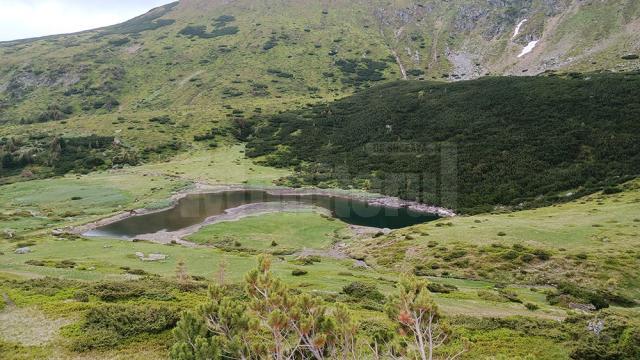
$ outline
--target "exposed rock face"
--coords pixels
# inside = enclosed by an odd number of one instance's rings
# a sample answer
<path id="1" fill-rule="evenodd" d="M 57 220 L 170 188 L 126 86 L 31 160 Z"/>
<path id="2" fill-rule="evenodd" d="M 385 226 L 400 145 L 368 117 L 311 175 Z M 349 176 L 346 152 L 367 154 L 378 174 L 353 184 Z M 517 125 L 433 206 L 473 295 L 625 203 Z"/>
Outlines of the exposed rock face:
<path id="1" fill-rule="evenodd" d="M 467 32 L 473 30 L 477 26 L 479 21 L 487 17 L 490 10 L 487 8 L 480 8 L 473 5 L 461 7 L 454 21 L 453 26 L 456 31 L 461 32 Z"/>
<path id="2" fill-rule="evenodd" d="M 20 101 L 38 88 L 56 88 L 64 90 L 76 84 L 81 80 L 82 73 L 87 67 L 81 66 L 77 69 L 70 65 L 62 65 L 54 68 L 45 70 L 35 69 L 27 66 L 19 70 L 15 70 L 4 77 L 0 76 L 0 93 L 6 93 L 7 97 L 13 101 Z"/>
<path id="3" fill-rule="evenodd" d="M 596 310 L 596 308 L 595 306 L 591 304 L 573 303 L 569 303 L 569 308 L 586 312 L 591 312 Z"/>

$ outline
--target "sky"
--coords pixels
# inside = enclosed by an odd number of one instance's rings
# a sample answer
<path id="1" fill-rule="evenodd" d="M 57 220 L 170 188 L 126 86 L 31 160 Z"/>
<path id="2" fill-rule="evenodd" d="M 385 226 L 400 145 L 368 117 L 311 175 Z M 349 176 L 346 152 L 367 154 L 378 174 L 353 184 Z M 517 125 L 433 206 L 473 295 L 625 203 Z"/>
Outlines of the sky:
<path id="1" fill-rule="evenodd" d="M 119 23 L 144 13 L 152 8 L 172 2 L 174 0 L 0 0 L 0 41 L 14 40 L 49 35 L 68 33 L 91 29 Z"/>

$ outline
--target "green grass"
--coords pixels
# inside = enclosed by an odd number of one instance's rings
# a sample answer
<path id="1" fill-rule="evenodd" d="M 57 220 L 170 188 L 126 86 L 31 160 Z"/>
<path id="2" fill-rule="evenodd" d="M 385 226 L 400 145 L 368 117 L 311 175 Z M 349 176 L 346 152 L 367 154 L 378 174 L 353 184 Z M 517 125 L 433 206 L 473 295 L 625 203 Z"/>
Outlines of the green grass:
<path id="1" fill-rule="evenodd" d="M 352 253 L 370 254 L 370 261 L 377 261 L 385 266 L 422 265 L 430 269 L 432 264 L 438 264 L 440 268 L 428 270 L 435 274 L 441 274 L 446 271 L 459 277 L 492 279 L 498 281 L 528 284 L 563 281 L 571 281 L 589 287 L 614 289 L 640 300 L 640 278 L 634 269 L 640 255 L 636 248 L 640 229 L 640 182 L 633 181 L 624 185 L 625 192 L 611 195 L 595 194 L 564 204 L 517 212 L 462 216 L 404 229 L 385 237 L 357 243 L 352 246 Z M 546 261 L 535 259 L 528 263 L 521 260 L 521 255 L 542 249 L 548 251 L 552 256 Z M 510 260 L 500 257 L 505 253 L 518 247 L 523 246 L 525 250 L 517 252 L 517 258 Z M 445 259 L 459 248 L 467 252 L 459 258 Z M 410 248 L 413 256 L 407 257 L 403 254 Z M 467 260 L 468 264 L 455 265 L 459 260 Z M 406 235 L 410 235 L 411 240 L 407 240 Z"/>
<path id="2" fill-rule="evenodd" d="M 481 331 L 464 331 L 464 335 L 474 344 L 470 348 L 469 352 L 465 354 L 465 358 L 474 359 L 494 359 L 498 360 L 517 359 L 547 359 L 551 360 L 560 359 L 569 359 L 569 353 L 566 348 L 550 339 L 536 336 L 531 336 L 523 332 L 504 329 Z"/>
<path id="3" fill-rule="evenodd" d="M 276 179 L 291 173 L 285 169 L 276 169 L 255 164 L 244 156 L 244 145 L 233 144 L 211 151 L 198 151 L 179 155 L 167 162 L 146 165 L 141 167 L 136 167 L 129 170 L 132 174 L 139 175 L 159 173 L 191 181 L 213 184 L 232 184 L 269 185 Z"/>
<path id="4" fill-rule="evenodd" d="M 177 261 L 185 261 L 189 274 L 203 276 L 213 281 L 221 262 L 226 263 L 228 281 L 235 282 L 241 281 L 246 273 L 255 266 L 255 257 L 238 252 L 226 252 L 211 248 L 191 248 L 147 243 L 97 239 L 70 241 L 58 241 L 50 239 L 43 240 L 32 248 L 33 252 L 26 255 L 13 254 L 14 245 L 4 244 L 0 248 L 4 253 L 0 267 L 0 272 L 28 277 L 48 276 L 91 281 L 109 278 L 125 278 L 124 272 L 120 267 L 145 270 L 150 273 L 168 277 L 174 277 Z M 286 260 L 276 260 L 274 268 L 275 273 L 296 286 L 306 283 L 311 289 L 337 291 L 354 278 L 349 275 L 340 275 L 339 272 L 351 272 L 355 274 L 375 278 L 375 273 L 351 268 L 351 260 L 335 260 L 328 258 L 319 263 L 304 268 L 310 272 L 308 276 L 298 278 L 291 276 L 291 271 L 300 267 L 288 262 L 294 257 L 287 257 Z M 76 269 L 61 269 L 53 267 L 32 266 L 24 263 L 30 260 L 71 260 L 77 263 Z M 157 262 L 142 262 L 135 256 L 135 252 L 167 254 L 169 258 L 165 261 Z"/>
<path id="5" fill-rule="evenodd" d="M 428 240 L 443 242 L 458 240 L 483 245 L 500 242 L 510 245 L 517 243 L 534 247 L 563 248 L 572 251 L 589 251 L 597 247 L 599 251 L 616 249 L 620 250 L 632 247 L 635 243 L 640 223 L 636 222 L 640 209 L 640 193 L 637 189 L 639 182 L 629 184 L 636 190 L 614 195 L 604 195 L 598 194 L 586 197 L 570 203 L 512 213 L 458 217 L 451 219 L 440 220 L 440 223 L 451 223 L 452 226 L 437 227 L 438 222 L 431 224 L 418 226 L 414 229 L 429 233 Z M 507 235 L 499 236 L 500 231 Z"/>
<path id="6" fill-rule="evenodd" d="M 299 250 L 303 248 L 320 249 L 328 247 L 332 242 L 336 232 L 345 228 L 344 223 L 330 220 L 315 213 L 278 213 L 246 218 L 237 221 L 221 223 L 205 227 L 186 239 L 199 244 L 214 244 L 221 241 L 239 241 L 244 248 L 259 250 Z M 272 246 L 273 241 L 276 245 Z"/>
<path id="7" fill-rule="evenodd" d="M 214 185 L 231 184 L 268 185 L 275 179 L 287 175 L 288 171 L 269 168 L 257 165 L 243 157 L 243 146 L 235 145 L 221 147 L 215 150 L 206 152 L 202 151 L 181 155 L 167 162 L 94 173 L 87 175 L 72 175 L 50 179 L 16 183 L 4 186 L 0 192 L 0 231 L 11 230 L 20 235 L 26 235 L 32 232 L 85 223 L 111 214 L 129 209 L 146 208 L 160 208 L 168 205 L 167 200 L 173 192 L 186 188 L 195 182 L 201 182 Z"/>
<path id="8" fill-rule="evenodd" d="M 283 213 L 252 217 L 206 227 L 191 237 L 195 242 L 227 237 L 235 238 L 245 247 L 261 251 L 271 249 L 271 241 L 275 240 L 280 248 L 327 249 L 337 236 L 351 245 L 351 251 L 363 251 L 372 265 L 382 256 L 396 256 L 397 262 L 373 269 L 353 268 L 353 260 L 340 260 L 324 257 L 320 263 L 304 267 L 291 262 L 293 255 L 275 259 L 274 272 L 292 287 L 317 294 L 336 293 L 354 280 L 376 284 L 385 295 L 394 291 L 392 285 L 400 271 L 411 271 L 414 265 L 434 261 L 444 264 L 443 259 L 432 257 L 437 253 L 447 254 L 457 248 L 466 248 L 472 269 L 497 268 L 485 278 L 467 269 L 446 269 L 460 278 L 444 277 L 440 268 L 429 280 L 455 285 L 458 290 L 448 294 L 434 294 L 434 298 L 446 316 L 503 317 L 518 316 L 557 320 L 566 316 L 566 310 L 547 304 L 545 296 L 546 286 L 533 291 L 529 280 L 512 270 L 499 269 L 503 261 L 475 263 L 477 257 L 484 262 L 480 249 L 499 243 L 507 247 L 522 243 L 529 249 L 542 248 L 552 252 L 551 262 L 517 265 L 532 266 L 538 273 L 595 285 L 610 284 L 630 295 L 637 292 L 638 280 L 633 269 L 637 259 L 634 246 L 640 224 L 640 194 L 638 181 L 625 184 L 626 191 L 612 195 L 597 194 L 562 205 L 512 213 L 457 217 L 395 231 L 389 236 L 373 239 L 343 239 L 348 233 L 343 223 L 329 220 L 314 213 Z M 235 146 L 205 152 L 195 151 L 191 158 L 185 155 L 168 162 L 114 171 L 12 184 L 2 188 L 11 190 L 0 193 L 1 205 L 0 229 L 16 229 L 22 237 L 19 241 L 0 240 L 0 277 L 18 279 L 46 276 L 87 281 L 128 278 L 122 267 L 141 270 L 168 278 L 174 277 L 177 262 L 183 259 L 190 274 L 215 279 L 221 262 L 226 264 L 226 281 L 241 282 L 246 272 L 255 266 L 255 256 L 241 252 L 227 252 L 213 248 L 194 248 L 105 239 L 61 240 L 44 235 L 53 228 L 83 223 L 130 208 L 163 206 L 172 192 L 187 187 L 194 182 L 268 184 L 284 172 L 258 166 L 243 158 L 243 147 Z M 475 343 L 469 354 L 474 357 L 515 355 L 523 357 L 566 358 L 567 346 L 546 338 L 530 337 L 511 330 L 499 329 L 486 332 L 469 331 Z M 87 305 L 67 301 L 74 293 L 70 290 L 54 296 L 32 295 L 5 287 L 4 291 L 21 307 L 35 306 L 54 318 L 67 317 L 85 310 Z M 108 352 L 87 354 L 92 358 L 145 357 L 139 354 L 162 357 L 166 350 L 152 338 Z M 478 297 L 478 290 L 492 290 L 497 280 L 524 284 L 507 286 L 523 301 L 540 306 L 539 310 L 531 311 L 518 303 L 488 301 Z M 76 356 L 57 343 L 33 348 L 1 344 L 12 353 L 26 353 L 37 357 L 46 349 Z M 166 261 L 154 263 L 142 262 L 133 255 L 139 251 L 145 253 L 162 253 L 170 256 Z M 13 253 L 18 244 L 32 241 L 33 253 L 19 256 Z M 54 268 L 51 264 L 70 259 L 77 264 L 75 269 Z M 625 316 L 637 316 L 637 309 L 615 309 Z M 30 260 L 44 260 L 49 266 L 44 267 L 25 264 Z M 309 274 L 296 277 L 291 274 L 294 269 L 305 269 Z M 568 257 L 585 252 L 588 260 L 576 260 Z M 196 297 L 183 300 L 190 304 L 197 304 L 202 299 Z M 47 217 L 26 215 L 25 209 Z M 66 212 L 78 214 L 68 218 L 62 217 Z M 436 248 L 428 247 L 430 241 L 437 242 Z M 357 314 L 369 319 L 371 314 Z M 139 349 L 148 343 L 149 349 Z M 440 247 L 449 247 L 445 253 Z"/>

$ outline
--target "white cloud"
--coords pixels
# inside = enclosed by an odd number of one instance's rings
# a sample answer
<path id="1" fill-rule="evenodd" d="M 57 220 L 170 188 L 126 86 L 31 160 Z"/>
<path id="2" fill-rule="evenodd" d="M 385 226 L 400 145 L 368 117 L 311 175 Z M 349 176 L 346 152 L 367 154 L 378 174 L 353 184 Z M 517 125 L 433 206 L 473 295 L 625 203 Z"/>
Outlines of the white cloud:
<path id="1" fill-rule="evenodd" d="M 0 0 L 0 41 L 49 35 L 76 32 L 119 23 L 141 14 L 156 6 L 168 3 L 172 0 L 119 1 L 39 0 Z"/>

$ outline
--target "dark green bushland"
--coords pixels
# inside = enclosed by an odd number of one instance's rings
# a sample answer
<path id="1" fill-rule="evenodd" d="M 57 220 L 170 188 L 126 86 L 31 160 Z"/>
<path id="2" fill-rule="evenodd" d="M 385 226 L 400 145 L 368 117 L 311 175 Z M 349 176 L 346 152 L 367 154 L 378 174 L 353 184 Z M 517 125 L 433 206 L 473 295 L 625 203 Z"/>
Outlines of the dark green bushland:
<path id="1" fill-rule="evenodd" d="M 369 190 L 454 208 L 466 212 L 489 211 L 496 205 L 527 207 L 567 200 L 620 183 L 640 173 L 640 105 L 636 96 L 640 91 L 640 76 L 636 74 L 595 74 L 578 77 L 483 78 L 479 80 L 451 83 L 405 81 L 382 85 L 335 102 L 258 119 L 242 123 L 241 138 L 249 139 L 247 155 L 262 158 L 267 165 L 294 166 L 298 174 L 282 183 L 296 186 L 306 184 L 364 188 Z M 340 66 L 344 73 L 358 74 L 359 65 L 344 61 Z"/>

